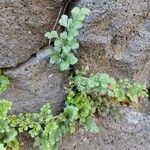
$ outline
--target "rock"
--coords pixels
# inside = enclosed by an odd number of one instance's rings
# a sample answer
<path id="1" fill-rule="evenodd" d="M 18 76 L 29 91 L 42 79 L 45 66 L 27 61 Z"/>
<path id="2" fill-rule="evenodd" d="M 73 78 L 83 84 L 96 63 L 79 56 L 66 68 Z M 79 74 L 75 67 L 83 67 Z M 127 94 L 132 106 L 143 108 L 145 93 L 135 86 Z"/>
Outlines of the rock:
<path id="1" fill-rule="evenodd" d="M 100 129 L 100 132 L 95 134 L 94 133 L 86 132 L 83 128 L 83 127 L 78 128 L 78 129 L 74 134 L 64 137 L 62 142 L 59 147 L 60 147 L 59 150 L 112 150 L 146 150 L 150 149 L 150 115 L 143 113 L 137 112 L 128 108 L 123 108 L 121 114 L 122 114 L 122 118 L 118 120 L 115 120 L 113 116 L 108 116 L 105 118 L 95 118 L 95 120 Z M 33 140 L 27 134 L 21 136 L 20 141 L 22 141 L 22 149 L 25 150 L 29 149 L 32 150 L 38 150 L 38 147 L 34 147 Z"/>
<path id="2" fill-rule="evenodd" d="M 29 134 L 25 133 L 19 136 L 20 149 L 23 150 L 39 150 L 39 149 L 34 143 L 34 139 L 32 138 L 31 137 Z"/>
<path id="3" fill-rule="evenodd" d="M 85 22 L 84 26 L 80 33 L 78 37 L 81 47 L 79 51 L 79 61 L 80 59 L 79 66 L 84 66 L 88 65 L 91 73 L 102 72 L 106 72 L 116 77 L 121 78 L 126 78 L 134 80 L 147 85 L 149 88 L 150 86 L 150 32 L 150 5 L 149 0 L 135 0 L 137 1 L 129 0 L 128 1 L 122 0 L 79 0 L 77 1 L 73 1 L 70 5 L 70 10 L 74 6 L 82 6 L 90 8 L 91 14 L 87 18 Z"/>
<path id="4" fill-rule="evenodd" d="M 82 129 L 80 128 L 75 134 L 64 139 L 62 145 L 60 146 L 60 150 L 146 150 L 150 149 L 150 118 L 147 114 L 136 112 L 132 110 L 128 109 L 124 109 L 124 114 L 122 119 L 117 121 L 116 121 L 112 118 L 109 115 L 107 118 L 101 119 L 97 119 L 97 122 L 100 128 L 100 132 L 96 134 L 86 132 Z"/>
<path id="5" fill-rule="evenodd" d="M 46 43 L 46 39 L 44 36 L 45 32 L 52 30 L 53 27 L 59 11 L 63 3 L 63 0 L 30 0 L 26 1 L 22 0 L 1 0 L 0 3 L 0 68 L 7 68 L 14 67 L 21 63 L 26 61 L 33 54 L 40 50 Z"/>
<path id="6" fill-rule="evenodd" d="M 13 107 L 12 111 L 13 113 L 26 112 L 34 112 L 39 111 L 39 110 L 44 104 L 49 103 L 51 104 L 51 107 L 54 113 L 58 113 L 64 106 L 65 94 L 64 85 L 66 81 L 66 73 L 59 72 L 57 67 L 53 66 L 52 66 L 48 63 L 48 59 L 46 59 L 47 55 L 45 51 L 38 53 L 23 64 L 17 67 L 12 69 L 8 69 L 4 72 L 7 76 L 11 78 L 11 86 L 5 93 L 0 96 L 0 98 L 4 98 L 12 101 L 13 103 Z"/>

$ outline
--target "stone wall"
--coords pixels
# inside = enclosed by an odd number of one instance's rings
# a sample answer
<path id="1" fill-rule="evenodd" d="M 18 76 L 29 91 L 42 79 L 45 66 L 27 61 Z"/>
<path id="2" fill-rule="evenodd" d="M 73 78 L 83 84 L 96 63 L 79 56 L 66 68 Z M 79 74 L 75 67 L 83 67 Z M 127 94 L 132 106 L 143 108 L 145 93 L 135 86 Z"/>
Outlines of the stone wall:
<path id="1" fill-rule="evenodd" d="M 110 116 L 106 118 L 102 118 L 96 119 L 98 126 L 99 124 L 100 132 L 97 134 L 95 134 L 87 132 L 82 128 L 79 129 L 75 134 L 70 137 L 70 136 L 63 140 L 60 150 L 146 150 L 150 149 L 150 116 L 142 113 L 137 112 L 127 109 L 123 109 L 122 113 L 123 117 L 121 120 L 115 120 Z"/>
<path id="2" fill-rule="evenodd" d="M 137 81 L 141 83 L 145 84 L 150 87 L 150 0 L 78 0 L 70 4 L 70 9 L 74 6 L 82 6 L 87 7 L 91 9 L 91 14 L 87 18 L 83 28 L 80 33 L 78 39 L 80 43 L 81 47 L 79 56 L 80 60 L 79 66 L 88 65 L 90 68 L 90 72 L 106 72 L 116 77 L 122 78 L 126 78 Z"/>
<path id="3" fill-rule="evenodd" d="M 0 98 L 4 98 L 12 101 L 13 103 L 13 107 L 12 111 L 13 113 L 26 112 L 34 112 L 39 111 L 39 107 L 40 109 L 44 104 L 49 103 L 51 104 L 51 107 L 54 113 L 58 113 L 64 106 L 65 95 L 66 95 L 64 88 L 65 82 L 67 81 L 66 79 L 67 74 L 59 71 L 56 66 L 51 66 L 49 63 L 48 57 L 45 51 L 41 51 L 43 52 L 38 52 L 35 56 L 31 58 L 26 62 L 19 66 L 11 69 L 7 69 L 6 68 L 5 73 L 11 80 L 11 85 L 8 90 L 1 95 L 0 94 Z"/>
<path id="4" fill-rule="evenodd" d="M 44 36 L 45 32 L 51 31 L 54 25 L 60 9 L 63 6 L 64 2 L 63 0 L 26 0 L 28 1 L 20 0 L 2 0 L 0 3 L 0 68 L 4 69 L 4 73 L 11 79 L 11 86 L 5 93 L 0 96 L 0 98 L 4 98 L 13 101 L 13 108 L 12 112 L 18 113 L 21 112 L 29 112 L 38 111 L 41 106 L 46 103 L 50 102 L 54 113 L 58 113 L 62 109 L 64 105 L 65 95 L 64 85 L 66 81 L 66 73 L 60 73 L 56 66 L 51 66 L 48 61 L 47 56 L 44 51 L 44 47 L 48 46 L 48 42 Z"/>
<path id="5" fill-rule="evenodd" d="M 24 62 L 30 58 L 32 54 L 34 54 L 38 51 L 44 46 L 46 45 L 46 40 L 44 37 L 44 33 L 49 30 L 51 30 L 54 25 L 55 22 L 58 15 L 59 10 L 63 3 L 63 0 L 26 0 L 28 1 L 22 0 L 1 0 L 0 3 L 0 68 L 7 68 L 14 67 Z"/>
<path id="6" fill-rule="evenodd" d="M 65 94 L 64 86 L 67 81 L 68 72 L 60 72 L 56 65 L 50 65 L 48 61 L 48 57 L 44 50 L 48 43 L 44 37 L 44 32 L 52 30 L 60 9 L 64 5 L 64 0 L 0 0 L 0 68 L 4 69 L 4 73 L 11 79 L 11 85 L 7 91 L 0 96 L 0 98 L 10 99 L 13 103 L 13 113 L 26 112 L 33 112 L 38 111 L 41 106 L 48 102 L 50 103 L 54 114 L 57 113 L 64 107 Z M 90 72 L 94 73 L 99 72 L 106 72 L 118 78 L 127 78 L 145 84 L 150 88 L 150 4 L 149 0 L 72 0 L 68 7 L 68 12 L 74 6 L 83 6 L 91 9 L 91 13 L 87 18 L 78 38 L 81 47 L 78 51 L 79 62 L 76 68 L 87 65 L 90 67 Z M 96 120 L 101 128 L 101 132 L 95 135 L 88 133 L 83 133 L 83 129 L 81 127 L 74 135 L 65 138 L 60 146 L 60 150 L 102 150 L 128 150 L 145 150 L 150 149 L 150 108 L 150 104 L 148 101 L 142 109 L 146 108 L 145 113 L 137 112 L 130 109 L 123 109 L 123 119 L 116 122 L 110 116 L 107 118 L 97 118 Z M 23 135 L 21 138 L 23 150 L 27 150 L 31 149 L 36 150 L 29 136 Z"/>

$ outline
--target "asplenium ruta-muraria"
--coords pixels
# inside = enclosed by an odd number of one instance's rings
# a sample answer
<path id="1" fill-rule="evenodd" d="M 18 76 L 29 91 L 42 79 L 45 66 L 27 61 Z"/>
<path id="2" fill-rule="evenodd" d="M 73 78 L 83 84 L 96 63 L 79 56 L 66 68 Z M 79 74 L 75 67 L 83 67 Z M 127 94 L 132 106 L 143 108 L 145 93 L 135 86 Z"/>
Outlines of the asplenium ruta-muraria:
<path id="1" fill-rule="evenodd" d="M 78 43 L 76 38 L 79 33 L 78 31 L 83 25 L 83 21 L 85 20 L 86 14 L 87 16 L 90 12 L 90 10 L 86 8 L 80 8 L 76 7 L 72 9 L 71 14 L 71 18 L 70 18 L 66 15 L 62 15 L 60 21 L 59 19 L 59 23 L 63 28 L 64 26 L 64 31 L 58 35 L 57 31 L 54 31 L 48 32 L 44 35 L 49 39 L 54 39 L 54 46 L 53 48 L 49 48 L 48 51 L 50 55 L 50 63 L 53 64 L 55 64 L 54 63 L 59 65 L 61 70 L 68 70 L 70 66 L 76 64 L 78 60 L 76 56 L 74 55 L 75 51 L 79 48 L 79 43 Z"/>
<path id="2" fill-rule="evenodd" d="M 10 123 L 8 119 L 8 111 L 10 111 L 12 103 L 11 105 L 11 102 L 4 100 L 0 100 L 0 149 L 2 150 L 6 150 L 10 148 L 12 150 L 19 150 L 19 146 L 18 142 L 16 138 L 18 133 L 17 133 L 16 129 L 10 126 Z"/>
<path id="3" fill-rule="evenodd" d="M 16 139 L 17 135 L 26 132 L 28 132 L 35 141 L 35 144 L 40 147 L 38 148 L 41 150 L 57 150 L 60 143 L 64 135 L 68 133 L 72 133 L 76 130 L 78 123 L 82 124 L 85 128 L 85 129 L 95 133 L 99 131 L 99 130 L 96 124 L 92 118 L 93 113 L 92 110 L 92 106 L 90 102 L 90 97 L 89 97 L 84 93 L 75 94 L 73 91 L 69 91 L 67 96 L 66 105 L 63 112 L 55 116 L 52 113 L 49 104 L 44 105 L 40 110 L 40 112 L 36 113 L 30 113 L 15 115 L 9 115 L 7 114 L 8 112 L 11 108 L 11 102 L 5 100 L 1 100 L 0 103 L 0 148 L 6 150 L 4 149 L 10 148 L 13 150 L 19 150 L 18 147 L 19 147 L 18 143 Z"/>
<path id="4" fill-rule="evenodd" d="M 92 75 L 94 76 L 86 77 L 81 75 L 77 75 L 73 80 L 74 80 L 73 82 L 79 91 L 85 92 L 88 93 L 94 93 L 103 96 L 113 98 L 117 101 L 119 102 L 123 102 L 127 100 L 128 100 L 129 103 L 136 102 L 138 102 L 138 99 L 141 98 L 148 97 L 146 86 L 138 84 L 139 83 L 130 83 L 129 80 L 126 79 L 122 80 L 116 80 L 112 77 L 111 77 L 107 74 L 103 73 L 103 74 L 96 73 L 98 74 Z"/>
<path id="5" fill-rule="evenodd" d="M 128 79 L 121 80 L 117 80 L 107 74 L 103 73 L 102 74 L 98 73 L 89 77 L 85 76 L 85 72 L 77 72 L 77 74 L 75 77 L 71 77 L 70 82 L 69 88 L 74 89 L 76 89 L 78 92 L 85 93 L 91 97 L 92 107 L 92 109 L 96 111 L 100 116 L 105 116 L 113 112 L 113 116 L 119 113 L 119 110 L 120 106 L 125 104 L 129 105 L 133 104 L 137 104 L 141 98 L 149 97 L 148 96 L 148 92 L 146 88 L 146 86 L 138 84 L 139 83 L 130 83 Z"/>

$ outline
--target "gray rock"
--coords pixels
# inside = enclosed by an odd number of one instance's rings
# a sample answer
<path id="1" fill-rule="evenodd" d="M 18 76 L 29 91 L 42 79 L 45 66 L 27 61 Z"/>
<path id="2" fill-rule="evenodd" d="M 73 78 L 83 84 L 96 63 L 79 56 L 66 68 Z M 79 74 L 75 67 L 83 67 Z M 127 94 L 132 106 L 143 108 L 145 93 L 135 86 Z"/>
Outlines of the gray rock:
<path id="1" fill-rule="evenodd" d="M 80 62 L 78 66 L 88 65 L 90 69 L 90 72 L 106 72 L 116 77 L 121 78 L 126 78 L 134 80 L 147 85 L 149 88 L 150 86 L 150 32 L 150 5 L 149 0 L 135 0 L 137 1 L 129 0 L 79 0 L 70 4 L 70 7 L 75 6 L 83 6 L 87 7 L 91 9 L 91 14 L 87 18 L 83 28 L 80 33 L 78 39 L 80 43 L 81 47 L 79 51 Z"/>
<path id="2" fill-rule="evenodd" d="M 124 114 L 122 120 L 115 121 L 113 118 L 109 117 L 102 119 L 96 119 L 97 122 L 100 128 L 100 132 L 96 134 L 85 132 L 81 127 L 74 135 L 70 136 L 63 140 L 63 142 L 61 146 L 60 145 L 60 150 L 146 150 L 150 149 L 150 116 L 147 115 L 143 113 L 136 112 L 132 110 L 128 109 L 124 109 Z"/>
<path id="3" fill-rule="evenodd" d="M 81 46 L 80 51 L 79 58 L 80 62 L 79 62 L 78 66 L 88 65 L 90 68 L 90 73 L 102 72 L 106 72 L 116 77 L 121 78 L 126 78 L 134 80 L 145 84 L 150 87 L 150 32 L 150 15 L 149 17 L 150 9 L 150 5 L 149 0 L 137 0 L 135 1 L 129 0 L 80 0 L 76 1 L 74 0 L 70 5 L 70 9 L 74 6 L 83 6 L 87 7 L 91 9 L 91 14 L 87 18 L 78 38 Z M 96 120 L 100 128 L 100 133 L 95 134 L 86 132 L 81 128 L 73 135 L 71 137 L 69 136 L 65 139 L 60 147 L 60 150 L 145 150 L 150 149 L 150 118 L 149 114 L 145 113 L 137 112 L 130 109 L 123 109 L 123 119 L 115 121 L 111 116 L 107 116 L 107 118 L 97 118 Z M 149 101 L 146 105 L 149 106 Z"/>
<path id="4" fill-rule="evenodd" d="M 60 7 L 62 6 L 63 0 L 30 0 L 26 1 L 22 0 L 1 0 L 0 3 L 0 68 L 3 68 L 14 67 L 21 63 L 25 61 L 33 54 L 40 50 L 46 43 L 46 38 L 44 37 L 44 33 L 51 30 L 53 27 L 59 11 Z"/>
<path id="5" fill-rule="evenodd" d="M 128 108 L 123 108 L 121 114 L 122 114 L 122 118 L 118 120 L 115 120 L 112 116 L 108 116 L 105 118 L 95 118 L 95 120 L 100 129 L 100 132 L 95 134 L 94 133 L 86 132 L 83 128 L 83 127 L 78 128 L 78 129 L 74 134 L 64 137 L 62 142 L 59 147 L 59 150 L 149 150 L 150 148 L 150 115 L 148 115 L 144 113 L 137 112 Z M 33 140 L 27 135 L 23 135 L 20 139 L 20 141 L 24 142 L 22 144 L 22 149 L 25 150 L 38 150 L 38 148 L 34 147 Z"/>
<path id="6" fill-rule="evenodd" d="M 4 98 L 12 101 L 13 103 L 13 107 L 12 111 L 13 113 L 26 112 L 34 112 L 38 111 L 41 107 L 43 105 L 47 103 L 50 103 L 53 111 L 54 113 L 58 113 L 64 106 L 65 94 L 64 85 L 66 81 L 66 73 L 59 72 L 57 68 L 55 66 L 51 66 L 48 62 L 47 55 L 45 51 L 38 53 L 23 64 L 17 67 L 12 69 L 8 69 L 4 72 L 7 76 L 11 78 L 11 86 L 5 93 L 0 96 L 0 98 Z"/>
<path id="7" fill-rule="evenodd" d="M 12 68 L 10 69 L 5 69 L 4 73 L 11 78 L 11 87 L 4 93 L 0 97 L 13 101 L 13 106 L 12 113 L 27 112 L 37 112 L 43 104 L 50 103 L 54 114 L 58 113 L 64 106 L 65 94 L 64 85 L 66 81 L 67 73 L 59 72 L 56 66 L 53 66 L 48 63 L 48 55 L 44 52 L 39 52 L 35 54 L 38 51 L 44 46 L 46 42 L 44 36 L 45 32 L 52 29 L 63 0 L 39 0 L 35 1 L 11 0 L 0 0 L 0 68 Z M 145 84 L 150 87 L 150 29 L 149 31 L 150 25 L 150 5 L 149 0 L 72 0 L 71 5 L 89 7 L 92 11 L 89 17 L 87 17 L 85 24 L 79 35 L 78 39 L 81 45 L 79 52 L 80 61 L 78 66 L 88 65 L 90 68 L 90 72 L 106 72 L 116 77 L 122 78 L 126 78 L 138 81 Z M 99 133 L 95 134 L 86 132 L 81 128 L 74 134 L 65 138 L 60 146 L 60 150 L 117 150 L 146 150 L 150 149 L 150 116 L 144 113 L 136 112 L 130 109 L 124 109 L 123 112 L 124 113 L 123 118 L 119 121 L 115 121 L 110 115 L 106 118 L 97 118 L 96 120 L 101 129 Z M 20 138 L 22 149 L 27 150 L 37 150 L 38 148 L 34 147 L 31 138 L 27 135 L 22 135 Z"/>

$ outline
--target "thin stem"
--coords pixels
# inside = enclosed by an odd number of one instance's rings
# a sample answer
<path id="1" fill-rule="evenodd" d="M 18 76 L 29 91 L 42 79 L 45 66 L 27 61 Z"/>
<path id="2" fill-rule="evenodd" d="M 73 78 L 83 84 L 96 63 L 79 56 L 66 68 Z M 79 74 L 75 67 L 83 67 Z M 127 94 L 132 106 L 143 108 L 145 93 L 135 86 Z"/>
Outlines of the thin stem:
<path id="1" fill-rule="evenodd" d="M 69 2 L 71 1 L 69 0 L 67 0 L 64 2 L 65 6 L 65 8 L 64 5 L 62 5 L 59 11 L 57 18 L 53 27 L 52 31 L 55 30 L 56 27 L 58 23 L 60 16 L 60 15 L 65 13 L 67 7 Z M 51 38 L 49 41 L 49 48 L 51 43 Z M 62 9 L 64 8 L 64 10 Z M 65 3 L 66 3 L 67 4 L 65 4 Z M 62 12 L 63 10 L 63 13 Z"/>

